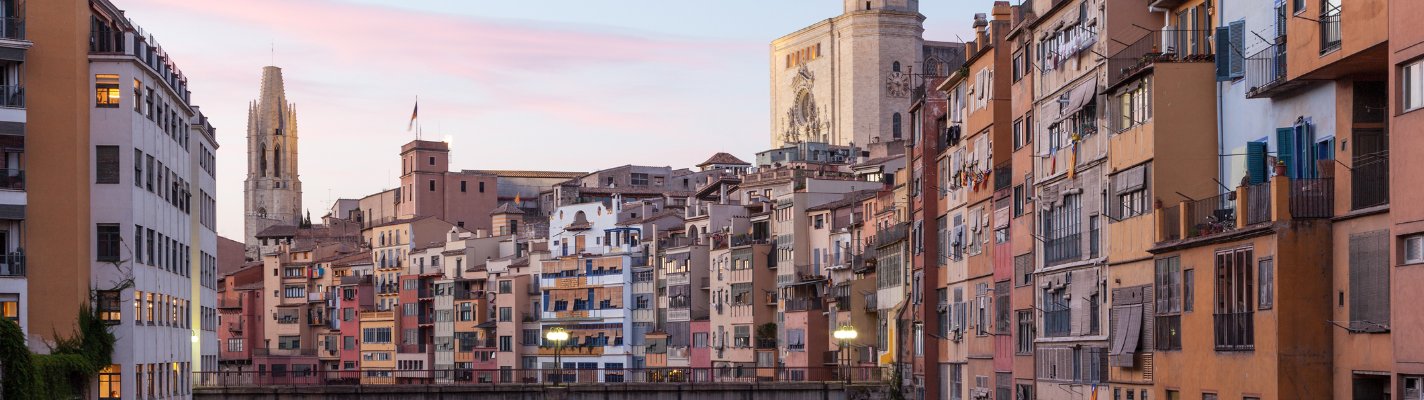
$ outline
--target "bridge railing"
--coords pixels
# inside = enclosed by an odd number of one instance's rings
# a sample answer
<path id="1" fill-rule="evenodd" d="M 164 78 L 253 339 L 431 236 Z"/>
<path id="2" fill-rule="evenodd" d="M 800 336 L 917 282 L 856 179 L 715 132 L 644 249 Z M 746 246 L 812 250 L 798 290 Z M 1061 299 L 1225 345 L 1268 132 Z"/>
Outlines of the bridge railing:
<path id="1" fill-rule="evenodd" d="M 194 388 L 216 388 L 277 386 L 424 385 L 588 385 L 634 383 L 657 383 L 680 384 L 808 382 L 884 383 L 890 378 L 890 370 L 879 366 L 855 365 L 851 366 L 784 367 L 725 366 L 721 367 L 578 368 L 516 369 L 424 369 L 420 370 L 373 368 L 334 370 L 304 369 L 206 371 L 193 373 Z"/>

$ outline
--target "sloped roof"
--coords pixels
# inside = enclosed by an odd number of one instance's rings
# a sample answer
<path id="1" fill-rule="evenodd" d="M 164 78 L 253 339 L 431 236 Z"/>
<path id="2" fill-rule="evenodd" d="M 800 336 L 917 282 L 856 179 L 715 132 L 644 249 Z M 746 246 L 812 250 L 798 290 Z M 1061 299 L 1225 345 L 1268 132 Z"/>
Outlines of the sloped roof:
<path id="1" fill-rule="evenodd" d="M 280 224 L 270 226 L 257 233 L 255 237 L 259 238 L 270 237 L 286 237 L 295 236 L 297 231 L 297 226 L 291 225 Z"/>
<path id="2" fill-rule="evenodd" d="M 520 209 L 509 202 L 507 202 L 502 204 L 498 207 L 490 212 L 491 215 L 508 214 L 524 214 L 524 212 Z"/>
<path id="3" fill-rule="evenodd" d="M 832 210 L 854 205 L 856 203 L 870 199 L 875 197 L 878 191 L 873 189 L 869 190 L 864 190 L 846 193 L 842 199 L 826 203 L 816 206 L 808 208 L 808 211 Z"/>
<path id="4" fill-rule="evenodd" d="M 586 175 L 582 172 L 546 171 L 506 170 L 465 170 L 462 172 L 480 173 L 494 175 L 501 177 L 536 178 L 576 178 Z"/>
<path id="5" fill-rule="evenodd" d="M 726 152 L 720 152 L 715 154 L 705 161 L 697 165 L 699 167 L 716 164 L 733 165 L 750 165 L 750 164 Z"/>

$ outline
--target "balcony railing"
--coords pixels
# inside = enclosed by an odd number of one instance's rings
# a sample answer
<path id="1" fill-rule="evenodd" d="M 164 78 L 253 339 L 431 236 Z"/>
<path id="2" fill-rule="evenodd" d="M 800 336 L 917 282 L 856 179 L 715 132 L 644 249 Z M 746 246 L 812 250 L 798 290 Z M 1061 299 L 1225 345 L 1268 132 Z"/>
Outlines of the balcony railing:
<path id="1" fill-rule="evenodd" d="M 25 108 L 24 85 L 0 85 L 0 107 L 13 108 Z"/>
<path id="2" fill-rule="evenodd" d="M 1071 316 L 1071 309 L 1065 308 L 1060 310 L 1044 311 L 1044 336 L 1049 337 L 1068 336 L 1071 332 L 1071 326 L 1070 322 Z"/>
<path id="3" fill-rule="evenodd" d="M 773 349 L 777 347 L 777 343 L 776 339 L 772 338 L 757 338 L 755 341 L 755 347 L 758 349 Z"/>
<path id="4" fill-rule="evenodd" d="M 1259 183 L 1261 184 L 1250 185 L 1245 187 L 1246 195 L 1246 208 L 1245 212 L 1247 226 L 1271 221 L 1272 217 L 1271 198 L 1270 188 L 1268 183 Z"/>
<path id="5" fill-rule="evenodd" d="M 8 17 L 4 18 L 0 18 L 0 38 L 8 39 L 23 40 L 25 39 L 25 19 L 18 17 Z"/>
<path id="6" fill-rule="evenodd" d="M 1006 165 L 995 168 L 993 172 L 994 190 L 997 191 L 1009 188 L 1012 184 L 1012 170 L 1011 165 Z"/>
<path id="7" fill-rule="evenodd" d="M 1320 179 L 1294 179 L 1290 181 L 1290 209 L 1292 218 L 1331 218 L 1333 211 L 1333 180 L 1325 177 Z"/>
<path id="8" fill-rule="evenodd" d="M 1109 85 L 1114 85 L 1128 78 L 1150 65 L 1161 62 L 1208 62 L 1214 60 L 1214 54 L 1210 51 L 1209 40 L 1213 31 L 1205 30 L 1191 30 L 1170 29 L 1150 32 L 1139 39 L 1108 58 Z"/>
<path id="9" fill-rule="evenodd" d="M 1081 257 L 1082 250 L 1080 233 L 1074 233 L 1062 237 L 1045 241 L 1044 246 L 1044 259 L 1045 264 L 1052 265 L 1068 261 L 1079 260 Z"/>
<path id="10" fill-rule="evenodd" d="M 755 244 L 768 244 L 772 243 L 771 239 L 750 234 L 736 234 L 731 237 L 731 246 L 736 247 L 747 246 Z"/>
<path id="11" fill-rule="evenodd" d="M 1350 172 L 1351 176 L 1351 204 L 1352 210 L 1357 210 L 1387 204 L 1389 200 L 1389 166 L 1387 151 L 1374 154 L 1362 156 Z"/>
<path id="12" fill-rule="evenodd" d="M 1341 15 L 1339 6 L 1329 6 L 1329 8 L 1322 11 L 1319 20 L 1321 40 L 1321 46 L 1320 53 L 1323 55 L 1339 49 L 1342 41 L 1341 30 Z"/>
<path id="13" fill-rule="evenodd" d="M 1236 229 L 1235 191 L 1222 194 L 1186 203 L 1187 238 L 1209 235 L 1230 231 Z"/>
<path id="14" fill-rule="evenodd" d="M 90 45 L 90 53 L 125 53 L 125 39 L 124 32 L 106 29 L 99 29 L 91 32 Z"/>
<path id="15" fill-rule="evenodd" d="M 26 276 L 25 261 L 25 255 L 17 252 L 11 252 L 10 254 L 0 255 L 0 276 L 12 276 L 21 277 Z"/>
<path id="16" fill-rule="evenodd" d="M 1245 60 L 1247 97 L 1252 98 L 1265 97 L 1283 84 L 1287 75 L 1286 48 L 1283 37 L 1275 39 L 1275 43 L 1250 56 Z"/>
<path id="17" fill-rule="evenodd" d="M 880 231 L 876 234 L 874 243 L 878 247 L 882 247 L 887 246 L 905 239 L 908 233 L 908 226 L 904 223 L 899 223 Z"/>
<path id="18" fill-rule="evenodd" d="M 1250 312 L 1214 314 L 1215 348 L 1219 351 L 1231 351 L 1250 350 L 1254 349 L 1254 314 Z"/>
<path id="19" fill-rule="evenodd" d="M 800 298 L 796 299 L 785 299 L 785 308 L 787 312 L 811 311 L 824 309 L 823 299 L 818 298 Z"/>
<path id="20" fill-rule="evenodd" d="M 875 293 L 864 294 L 864 311 L 870 312 L 874 312 L 878 310 L 878 295 Z"/>

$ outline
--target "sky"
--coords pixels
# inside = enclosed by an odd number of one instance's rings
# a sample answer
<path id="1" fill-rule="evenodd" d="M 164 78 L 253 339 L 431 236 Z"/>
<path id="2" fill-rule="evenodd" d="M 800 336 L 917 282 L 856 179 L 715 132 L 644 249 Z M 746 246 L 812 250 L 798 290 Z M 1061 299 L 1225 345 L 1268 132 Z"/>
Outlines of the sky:
<path id="1" fill-rule="evenodd" d="M 246 176 L 246 116 L 248 104 L 257 98 L 262 66 L 282 66 L 288 102 L 295 103 L 299 133 L 299 175 L 303 185 L 303 205 L 318 219 L 336 198 L 359 198 L 397 185 L 400 145 L 416 138 L 406 127 L 418 97 L 422 138 L 451 142 L 451 169 L 514 169 L 588 171 L 627 164 L 690 167 L 717 152 L 727 152 L 747 160 L 769 146 L 769 44 L 774 39 L 843 12 L 840 0 L 548 0 L 526 1 L 458 0 L 111 0 L 159 42 L 188 78 L 193 100 L 217 128 L 218 234 L 242 240 L 243 182 Z M 955 41 L 972 36 L 972 14 L 989 11 L 992 0 L 920 0 L 928 40 Z"/>

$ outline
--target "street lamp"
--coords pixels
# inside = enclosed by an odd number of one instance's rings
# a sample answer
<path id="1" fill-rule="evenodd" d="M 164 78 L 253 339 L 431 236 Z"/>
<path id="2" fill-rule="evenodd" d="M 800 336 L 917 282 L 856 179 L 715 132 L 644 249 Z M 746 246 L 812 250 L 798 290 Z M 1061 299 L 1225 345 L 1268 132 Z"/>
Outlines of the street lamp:
<path id="1" fill-rule="evenodd" d="M 562 379 L 562 366 L 560 356 L 560 351 L 563 345 L 569 338 L 569 334 L 563 327 L 554 327 L 545 333 L 545 337 L 547 340 L 555 343 L 555 369 L 557 378 L 555 381 L 555 385 L 561 383 Z"/>
<path id="2" fill-rule="evenodd" d="M 851 341 L 857 338 L 858 334 L 854 327 L 849 324 L 843 324 L 833 332 L 833 337 L 839 341 L 841 357 L 844 361 L 843 362 L 844 369 L 843 374 L 846 383 L 850 383 L 850 374 L 851 370 L 850 366 L 851 358 L 848 349 Z"/>

